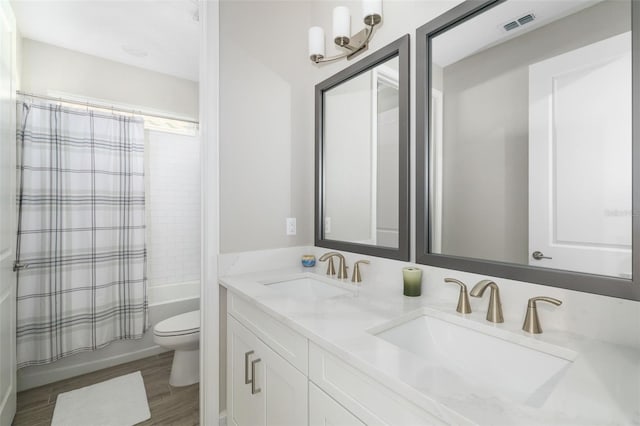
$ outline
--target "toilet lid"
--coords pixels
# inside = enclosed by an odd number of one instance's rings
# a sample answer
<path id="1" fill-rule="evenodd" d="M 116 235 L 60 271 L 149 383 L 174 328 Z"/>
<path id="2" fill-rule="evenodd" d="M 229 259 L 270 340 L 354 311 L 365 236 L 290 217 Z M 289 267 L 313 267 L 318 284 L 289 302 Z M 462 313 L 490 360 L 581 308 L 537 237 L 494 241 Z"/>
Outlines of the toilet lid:
<path id="1" fill-rule="evenodd" d="M 160 336 L 166 336 L 190 334 L 197 332 L 199 332 L 200 326 L 200 310 L 194 311 L 178 315 L 164 320 L 155 325 L 154 330 L 154 334 Z"/>

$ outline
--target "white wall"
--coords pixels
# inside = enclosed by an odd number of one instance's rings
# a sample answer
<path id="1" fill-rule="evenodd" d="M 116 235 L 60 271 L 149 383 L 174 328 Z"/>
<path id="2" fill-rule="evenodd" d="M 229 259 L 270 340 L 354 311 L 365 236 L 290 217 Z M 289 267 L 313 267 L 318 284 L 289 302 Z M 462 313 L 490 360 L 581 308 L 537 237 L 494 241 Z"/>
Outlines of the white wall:
<path id="1" fill-rule="evenodd" d="M 306 36 L 309 23 L 309 3 L 285 1 L 221 1 L 220 9 L 220 251 L 227 252 L 308 244 L 313 241 L 313 86 L 309 79 L 310 65 L 306 52 Z M 285 236 L 285 221 L 287 217 L 297 217 L 297 236 Z"/>
<path id="2" fill-rule="evenodd" d="M 147 243 L 148 252 L 147 271 L 149 298 L 149 304 L 189 297 L 199 297 L 200 287 L 200 142 L 198 137 L 147 130 L 145 134 L 146 171 Z"/>
<path id="3" fill-rule="evenodd" d="M 198 85 L 194 82 L 92 56 L 24 38 L 22 42 L 21 52 L 22 62 L 21 90 L 31 93 L 46 95 L 49 91 L 53 91 L 99 99 L 127 105 L 143 106 L 150 109 L 169 112 L 178 115 L 198 119 Z"/>

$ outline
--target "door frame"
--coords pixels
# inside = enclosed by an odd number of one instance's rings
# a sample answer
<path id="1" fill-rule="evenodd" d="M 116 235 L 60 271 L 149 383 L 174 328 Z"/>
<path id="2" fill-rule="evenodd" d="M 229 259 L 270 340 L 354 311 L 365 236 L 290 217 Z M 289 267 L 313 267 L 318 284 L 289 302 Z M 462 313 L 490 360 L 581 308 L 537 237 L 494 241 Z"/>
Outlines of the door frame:
<path id="1" fill-rule="evenodd" d="M 11 135 L 8 141 L 3 142 L 11 145 L 10 152 L 9 177 L 9 197 L 10 201 L 8 221 L 9 225 L 7 235 L 6 250 L 0 253 L 1 269 L 0 274 L 8 276 L 10 281 L 6 287 L 0 285 L 0 304 L 8 298 L 10 309 L 9 317 L 11 334 L 9 338 L 8 346 L 13 350 L 6 351 L 5 342 L 2 343 L 4 349 L 0 359 L 9 355 L 9 364 L 13 366 L 9 376 L 10 383 L 8 387 L 8 393 L 0 396 L 0 424 L 11 424 L 16 413 L 17 391 L 16 337 L 16 274 L 13 270 L 16 258 L 15 244 L 17 232 L 16 225 L 16 175 L 15 171 L 16 153 L 16 114 L 15 93 L 17 89 L 16 46 L 16 24 L 13 12 L 8 0 L 0 0 L 0 19 L 4 33 L 10 38 L 9 90 L 8 99 L 10 113 L 8 134 Z"/>
<path id="2" fill-rule="evenodd" d="M 201 247 L 201 289 L 200 304 L 201 308 L 200 353 L 200 424 L 206 425 L 220 424 L 219 389 L 220 374 L 219 367 L 220 334 L 219 329 L 219 294 L 217 257 L 219 252 L 219 120 L 219 0 L 199 0 L 200 32 L 199 108 L 199 123 L 201 147 L 201 228 L 202 232 Z"/>

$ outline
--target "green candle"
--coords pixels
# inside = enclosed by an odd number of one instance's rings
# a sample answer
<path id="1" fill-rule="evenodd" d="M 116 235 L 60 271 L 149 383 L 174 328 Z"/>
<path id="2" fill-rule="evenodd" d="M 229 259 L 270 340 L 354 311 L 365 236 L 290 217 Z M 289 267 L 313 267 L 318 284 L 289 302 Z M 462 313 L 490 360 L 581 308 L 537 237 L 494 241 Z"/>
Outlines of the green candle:
<path id="1" fill-rule="evenodd" d="M 421 296 L 422 270 L 418 268 L 412 267 L 406 267 L 401 271 L 403 272 L 404 290 L 404 295 L 412 297 Z"/>

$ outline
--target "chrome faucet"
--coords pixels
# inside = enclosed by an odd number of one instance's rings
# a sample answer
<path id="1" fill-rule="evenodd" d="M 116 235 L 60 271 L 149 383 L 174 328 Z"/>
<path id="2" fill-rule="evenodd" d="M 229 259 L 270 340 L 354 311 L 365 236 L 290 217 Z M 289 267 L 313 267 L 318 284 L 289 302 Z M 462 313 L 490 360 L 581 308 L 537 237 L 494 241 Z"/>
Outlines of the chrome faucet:
<path id="1" fill-rule="evenodd" d="M 456 284 L 460 286 L 460 290 L 457 307 L 456 311 L 463 314 L 468 314 L 472 312 L 469 301 L 468 296 L 467 289 L 466 285 L 462 282 L 456 279 L 450 278 L 446 278 L 443 280 L 447 283 L 452 283 Z"/>
<path id="2" fill-rule="evenodd" d="M 482 280 L 473 287 L 470 293 L 471 296 L 476 297 L 482 297 L 487 287 L 491 288 L 490 299 L 486 319 L 491 322 L 498 323 L 503 323 L 504 321 L 498 286 L 496 283 L 491 280 Z"/>
<path id="3" fill-rule="evenodd" d="M 557 306 L 561 305 L 563 302 L 555 298 L 539 296 L 541 297 L 535 297 L 528 300 L 527 310 L 525 320 L 522 329 L 527 332 L 534 334 L 538 334 L 542 333 L 542 329 L 540 325 L 536 302 L 541 301 L 551 303 Z"/>
<path id="4" fill-rule="evenodd" d="M 329 261 L 327 271 L 327 275 L 336 275 L 335 270 L 332 259 L 334 257 L 338 257 L 339 261 L 338 271 L 337 276 L 338 279 L 344 279 L 348 278 L 347 268 L 345 263 L 345 259 L 343 255 L 337 252 L 329 252 L 322 255 L 319 259 L 319 261 Z"/>

